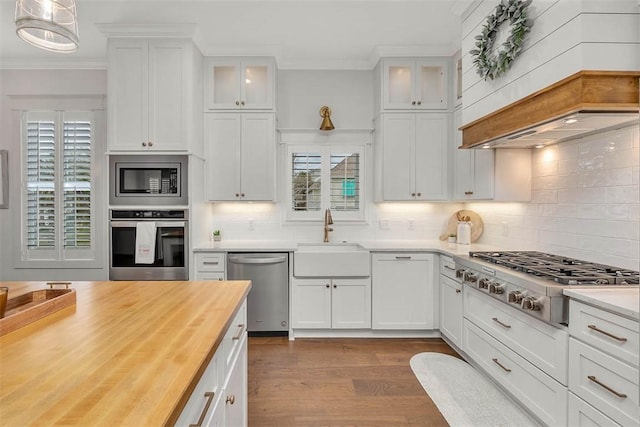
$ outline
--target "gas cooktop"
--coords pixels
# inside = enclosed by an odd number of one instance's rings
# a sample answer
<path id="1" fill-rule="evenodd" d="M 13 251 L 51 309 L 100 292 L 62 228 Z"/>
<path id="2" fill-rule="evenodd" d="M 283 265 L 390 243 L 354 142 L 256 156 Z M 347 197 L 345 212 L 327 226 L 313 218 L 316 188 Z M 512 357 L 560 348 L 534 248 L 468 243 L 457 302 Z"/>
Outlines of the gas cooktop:
<path id="1" fill-rule="evenodd" d="M 640 272 L 615 267 L 536 251 L 513 251 L 479 252 L 469 252 L 470 257 L 528 274 L 540 279 L 552 280 L 557 283 L 563 285 L 640 285 Z"/>

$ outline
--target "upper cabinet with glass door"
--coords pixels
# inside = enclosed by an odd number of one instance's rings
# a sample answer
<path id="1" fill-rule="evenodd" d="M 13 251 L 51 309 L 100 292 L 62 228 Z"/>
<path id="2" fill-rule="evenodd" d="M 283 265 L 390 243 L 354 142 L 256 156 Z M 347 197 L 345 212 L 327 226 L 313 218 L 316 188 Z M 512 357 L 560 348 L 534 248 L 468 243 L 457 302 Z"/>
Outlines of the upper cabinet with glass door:
<path id="1" fill-rule="evenodd" d="M 435 109 L 439 110 L 448 108 L 448 63 L 446 59 L 383 59 L 381 63 L 382 81 L 382 110 L 430 110 Z"/>
<path id="2" fill-rule="evenodd" d="M 275 80 L 274 76 L 275 64 L 272 58 L 259 57 L 255 58 L 231 58 L 207 57 L 204 65 L 205 87 L 205 110 L 273 110 L 274 103 Z"/>

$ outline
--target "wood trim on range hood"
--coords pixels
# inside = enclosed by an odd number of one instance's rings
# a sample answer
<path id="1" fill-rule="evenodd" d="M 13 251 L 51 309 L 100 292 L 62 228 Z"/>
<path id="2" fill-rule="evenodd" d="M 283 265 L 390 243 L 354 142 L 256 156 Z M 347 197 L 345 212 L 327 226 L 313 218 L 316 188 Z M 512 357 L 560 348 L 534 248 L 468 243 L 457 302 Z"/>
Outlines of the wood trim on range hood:
<path id="1" fill-rule="evenodd" d="M 640 72 L 630 71 L 581 71 L 492 113 L 461 127 L 463 135 L 461 148 L 471 148 L 482 145 L 526 131 L 534 127 L 577 113 L 636 113 L 640 111 L 639 93 L 639 82 Z M 509 144 L 502 144 L 506 149 Z"/>

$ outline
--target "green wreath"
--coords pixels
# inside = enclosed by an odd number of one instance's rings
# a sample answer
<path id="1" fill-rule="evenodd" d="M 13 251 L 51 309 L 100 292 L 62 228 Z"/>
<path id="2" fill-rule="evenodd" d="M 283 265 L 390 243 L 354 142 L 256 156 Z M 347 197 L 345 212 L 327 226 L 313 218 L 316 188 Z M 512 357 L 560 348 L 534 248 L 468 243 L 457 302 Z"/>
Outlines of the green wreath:
<path id="1" fill-rule="evenodd" d="M 473 64 L 477 67 L 477 72 L 486 82 L 487 78 L 492 80 L 504 74 L 509 68 L 511 63 L 520 53 L 525 36 L 530 30 L 533 25 L 533 21 L 527 17 L 527 9 L 533 0 L 502 0 L 495 10 L 494 14 L 488 16 L 481 34 L 476 36 L 476 48 L 469 52 L 473 57 Z M 493 47 L 500 26 L 508 19 L 511 31 L 507 39 L 495 53 Z"/>

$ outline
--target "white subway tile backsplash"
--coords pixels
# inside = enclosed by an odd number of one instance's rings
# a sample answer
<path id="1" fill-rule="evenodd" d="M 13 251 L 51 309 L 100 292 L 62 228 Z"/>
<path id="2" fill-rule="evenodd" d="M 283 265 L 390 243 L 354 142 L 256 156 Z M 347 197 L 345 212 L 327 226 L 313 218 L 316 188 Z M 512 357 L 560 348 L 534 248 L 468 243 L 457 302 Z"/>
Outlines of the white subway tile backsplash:
<path id="1" fill-rule="evenodd" d="M 477 210 L 485 220 L 485 231 L 480 242 L 510 249 L 535 249 L 636 270 L 640 269 L 640 157 L 639 127 L 635 126 L 588 137 L 533 151 L 532 176 L 532 199 L 530 203 L 523 203 L 508 216 L 502 203 L 467 204 L 467 208 Z M 510 223 L 506 237 L 501 221 Z M 523 220 L 517 221 L 518 215 Z"/>
<path id="2" fill-rule="evenodd" d="M 531 203 L 558 203 L 558 190 L 532 190 L 531 199 Z"/>
<path id="3" fill-rule="evenodd" d="M 640 196 L 639 189 L 639 185 L 632 185 L 628 186 L 618 186 L 605 188 L 605 201 L 608 203 L 634 203 L 638 202 Z"/>
<path id="4" fill-rule="evenodd" d="M 590 188 L 567 189 L 558 189 L 558 203 L 579 203 L 583 204 L 594 203 L 601 203 L 605 202 L 605 189 L 601 187 L 588 187 Z"/>

